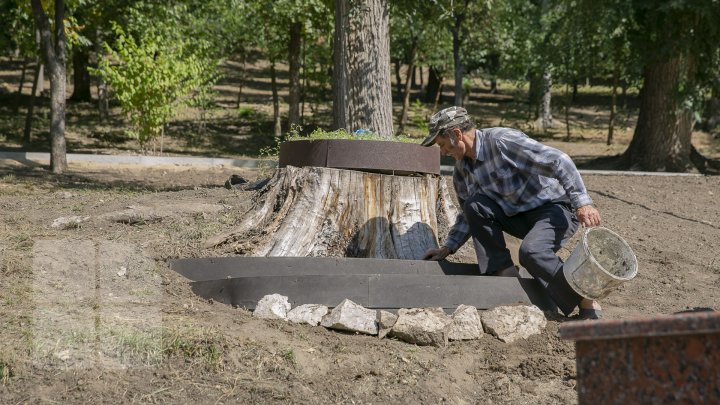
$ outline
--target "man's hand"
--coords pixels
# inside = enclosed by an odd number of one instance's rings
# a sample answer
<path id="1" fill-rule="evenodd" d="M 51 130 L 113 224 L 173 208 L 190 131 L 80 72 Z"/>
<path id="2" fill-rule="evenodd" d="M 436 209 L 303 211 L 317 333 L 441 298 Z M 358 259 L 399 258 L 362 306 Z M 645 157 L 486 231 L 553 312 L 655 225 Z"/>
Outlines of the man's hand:
<path id="1" fill-rule="evenodd" d="M 599 226 L 601 222 L 601 217 L 599 211 L 591 205 L 580 206 L 576 211 L 576 215 L 578 219 L 582 225 L 587 227 L 594 226 Z"/>
<path id="2" fill-rule="evenodd" d="M 435 250 L 432 248 L 427 250 L 424 256 L 423 255 L 423 260 L 427 260 L 438 261 L 445 259 L 451 252 L 448 247 L 443 246 Z"/>

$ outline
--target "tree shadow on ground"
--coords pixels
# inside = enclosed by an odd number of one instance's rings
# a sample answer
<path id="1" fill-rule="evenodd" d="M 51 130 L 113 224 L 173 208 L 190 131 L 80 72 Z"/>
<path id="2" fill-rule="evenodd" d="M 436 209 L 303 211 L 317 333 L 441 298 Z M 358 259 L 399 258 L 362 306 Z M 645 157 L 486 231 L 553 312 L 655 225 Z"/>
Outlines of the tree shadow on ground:
<path id="1" fill-rule="evenodd" d="M 49 166 L 27 161 L 19 161 L 24 167 L 0 167 L 0 177 L 6 181 L 19 181 L 41 187 L 56 188 L 63 190 L 87 190 L 96 191 L 111 190 L 117 192 L 139 193 L 190 190 L 197 187 L 210 188 L 217 188 L 224 186 L 221 184 L 165 185 L 151 183 L 139 180 L 105 179 L 101 180 L 93 177 L 93 174 L 103 175 L 107 173 L 107 169 L 85 174 L 70 173 L 56 174 L 50 171 Z"/>

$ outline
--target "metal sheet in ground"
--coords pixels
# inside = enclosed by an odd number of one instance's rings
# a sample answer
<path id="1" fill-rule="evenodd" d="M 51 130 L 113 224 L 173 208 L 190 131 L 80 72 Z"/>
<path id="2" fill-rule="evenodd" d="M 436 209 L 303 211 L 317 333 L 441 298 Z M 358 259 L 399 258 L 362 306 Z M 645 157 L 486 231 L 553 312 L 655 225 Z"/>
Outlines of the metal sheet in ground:
<path id="1" fill-rule="evenodd" d="M 513 278 L 474 276 L 438 276 L 386 274 L 384 275 L 328 275 L 247 277 L 193 282 L 192 287 L 193 291 L 200 296 L 233 305 L 253 309 L 263 295 L 276 293 L 288 296 L 293 305 L 310 304 L 320 304 L 333 307 L 346 298 L 368 308 L 389 309 L 416 307 L 441 307 L 451 311 L 461 304 L 472 305 L 480 309 L 487 309 L 499 305 L 515 304 L 519 302 L 528 304 L 532 303 L 545 310 L 554 310 L 555 307 L 540 290 L 540 285 L 534 280 L 522 280 Z"/>
<path id="2" fill-rule="evenodd" d="M 280 294 L 288 297 L 290 302 L 294 306 L 305 304 L 318 304 L 334 307 L 347 298 L 363 306 L 368 306 L 368 284 L 369 276 L 365 275 L 343 276 L 319 276 L 283 276 L 249 277 L 194 282 L 190 284 L 194 293 L 204 298 L 239 307 L 254 309 L 257 303 L 263 296 L 271 294 Z"/>
<path id="3" fill-rule="evenodd" d="M 238 277 L 312 275 L 389 274 L 444 275 L 480 275 L 477 264 L 471 264 L 430 261 L 362 258 L 302 257 L 235 257 L 219 257 L 180 259 L 169 261 L 171 269 L 193 281 L 200 281 Z"/>
<path id="4" fill-rule="evenodd" d="M 387 308 L 391 309 L 404 308 L 433 307 L 437 306 L 452 310 L 461 304 L 472 305 L 479 309 L 488 309 L 496 306 L 520 303 L 536 305 L 544 310 L 555 310 L 556 306 L 552 302 L 542 291 L 536 280 L 505 277 L 477 276 L 419 276 L 397 275 L 369 276 L 369 297 L 370 307 Z"/>

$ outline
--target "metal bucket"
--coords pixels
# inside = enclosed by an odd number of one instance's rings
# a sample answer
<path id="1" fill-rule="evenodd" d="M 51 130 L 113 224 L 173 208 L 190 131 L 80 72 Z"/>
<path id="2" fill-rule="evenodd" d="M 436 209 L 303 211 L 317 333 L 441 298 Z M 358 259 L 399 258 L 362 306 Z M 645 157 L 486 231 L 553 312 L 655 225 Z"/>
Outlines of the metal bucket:
<path id="1" fill-rule="evenodd" d="M 586 298 L 594 300 L 604 298 L 613 290 L 623 283 L 635 277 L 637 273 L 637 260 L 629 245 L 617 234 L 604 227 L 593 227 L 585 229 L 581 240 L 575 248 L 570 256 L 564 263 L 563 272 L 570 286 L 580 295 Z"/>

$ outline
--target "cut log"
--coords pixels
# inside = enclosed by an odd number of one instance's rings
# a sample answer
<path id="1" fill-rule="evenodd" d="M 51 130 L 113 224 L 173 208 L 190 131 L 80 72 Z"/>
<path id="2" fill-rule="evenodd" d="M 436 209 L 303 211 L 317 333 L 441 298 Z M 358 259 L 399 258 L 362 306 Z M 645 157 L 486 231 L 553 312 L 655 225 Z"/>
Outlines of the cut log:
<path id="1" fill-rule="evenodd" d="M 277 170 L 267 185 L 253 197 L 253 205 L 243 221 L 236 229 L 208 240 L 205 246 L 210 247 L 233 242 L 235 252 L 251 256 L 340 257 L 354 257 L 421 260 L 427 249 L 438 247 L 438 233 L 445 234 L 455 220 L 456 210 L 449 196 L 446 184 L 442 177 L 434 175 L 410 176 L 398 176 L 330 168 L 289 166 Z"/>

